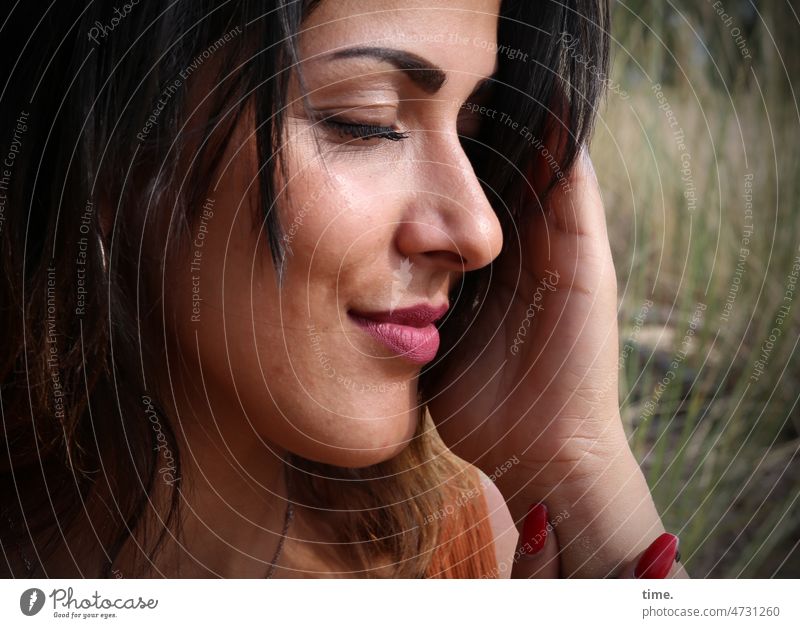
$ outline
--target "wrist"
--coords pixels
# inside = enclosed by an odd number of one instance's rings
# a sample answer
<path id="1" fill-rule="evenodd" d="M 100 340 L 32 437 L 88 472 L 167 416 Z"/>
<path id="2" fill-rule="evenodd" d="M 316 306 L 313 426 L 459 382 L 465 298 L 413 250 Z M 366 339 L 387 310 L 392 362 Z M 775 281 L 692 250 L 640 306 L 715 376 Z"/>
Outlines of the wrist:
<path id="1" fill-rule="evenodd" d="M 509 509 L 520 532 L 520 543 L 524 543 L 523 532 L 525 518 L 531 505 L 538 502 L 546 504 L 552 528 L 558 539 L 562 575 L 566 577 L 612 577 L 618 575 L 625 565 L 646 549 L 653 539 L 665 531 L 642 473 L 626 443 L 615 455 L 583 461 L 571 471 L 564 468 L 562 479 L 545 481 L 532 475 L 527 483 L 517 478 L 507 478 L 506 483 L 498 482 L 498 486 L 508 502 Z M 527 466 L 520 463 L 522 471 Z"/>
<path id="2" fill-rule="evenodd" d="M 575 437 L 553 452 L 543 453 L 534 446 L 526 455 L 520 454 L 509 457 L 514 463 L 506 466 L 506 472 L 490 474 L 507 500 L 516 500 L 522 502 L 521 495 L 541 495 L 577 497 L 589 490 L 595 491 L 603 478 L 608 479 L 622 477 L 631 472 L 641 473 L 619 422 L 620 427 L 607 430 L 602 438 L 583 439 Z M 517 507 L 524 509 L 524 504 Z M 519 514 L 512 510 L 512 515 Z"/>

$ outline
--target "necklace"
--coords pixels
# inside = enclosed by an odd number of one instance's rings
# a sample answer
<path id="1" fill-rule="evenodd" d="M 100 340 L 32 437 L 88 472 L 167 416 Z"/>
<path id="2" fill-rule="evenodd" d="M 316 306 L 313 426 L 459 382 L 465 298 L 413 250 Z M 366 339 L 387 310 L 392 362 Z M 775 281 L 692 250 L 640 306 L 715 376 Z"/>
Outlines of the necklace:
<path id="1" fill-rule="evenodd" d="M 293 505 L 291 500 L 290 491 L 290 473 L 284 464 L 284 473 L 286 489 L 286 498 L 287 504 L 282 532 L 277 549 L 272 559 L 269 569 L 264 577 L 266 579 L 272 578 L 276 570 L 278 561 L 282 553 L 289 527 L 293 519 L 294 513 Z"/>
<path id="2" fill-rule="evenodd" d="M 287 504 L 282 531 L 278 546 L 275 553 L 272 558 L 270 566 L 264 578 L 268 579 L 272 578 L 276 570 L 278 561 L 282 553 L 287 536 L 288 531 L 294 516 L 294 510 L 290 494 L 290 474 L 284 466 L 285 471 L 284 473 L 286 489 L 286 498 Z M 22 549 L 21 544 L 17 542 L 16 547 L 17 551 L 24 561 L 26 570 L 30 578 L 34 568 L 26 553 Z M 15 527 L 14 520 L 7 511 L 5 517 L 9 524 L 12 531 Z"/>

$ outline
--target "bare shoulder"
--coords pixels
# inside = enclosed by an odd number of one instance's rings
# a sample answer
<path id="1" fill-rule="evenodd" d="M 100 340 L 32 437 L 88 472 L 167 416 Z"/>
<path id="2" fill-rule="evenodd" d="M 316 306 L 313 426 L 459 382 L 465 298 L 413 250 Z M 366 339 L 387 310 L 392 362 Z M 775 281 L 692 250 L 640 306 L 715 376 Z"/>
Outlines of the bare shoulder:
<path id="1" fill-rule="evenodd" d="M 519 535 L 504 498 L 497 487 L 483 472 L 478 469 L 482 489 L 487 505 L 492 528 L 494 534 L 495 550 L 500 578 L 510 578 L 513 565 L 513 557 L 517 547 Z"/>

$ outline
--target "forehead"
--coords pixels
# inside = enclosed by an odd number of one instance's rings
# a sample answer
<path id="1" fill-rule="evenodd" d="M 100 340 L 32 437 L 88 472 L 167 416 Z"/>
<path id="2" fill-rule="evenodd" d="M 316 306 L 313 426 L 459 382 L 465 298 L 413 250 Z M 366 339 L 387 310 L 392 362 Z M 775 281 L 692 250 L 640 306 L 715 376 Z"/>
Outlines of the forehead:
<path id="1" fill-rule="evenodd" d="M 424 2 L 415 0 L 323 0 L 304 23 L 299 40 L 301 58 L 308 60 L 350 47 L 376 46 L 406 50 L 422 57 L 445 70 L 490 75 L 494 67 L 496 55 L 496 35 L 500 0 L 428 0 Z"/>

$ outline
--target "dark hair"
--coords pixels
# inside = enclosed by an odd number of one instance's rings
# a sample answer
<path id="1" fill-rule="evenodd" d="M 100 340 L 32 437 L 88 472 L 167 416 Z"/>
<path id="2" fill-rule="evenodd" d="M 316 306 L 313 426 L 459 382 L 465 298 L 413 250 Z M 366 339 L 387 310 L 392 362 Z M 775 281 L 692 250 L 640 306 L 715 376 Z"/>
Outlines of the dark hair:
<path id="1" fill-rule="evenodd" d="M 0 470 L 1 505 L 0 538 L 11 576 L 47 575 L 46 560 L 57 551 L 69 552 L 73 534 L 94 534 L 104 554 L 82 574 L 108 576 L 125 543 L 142 527 L 163 461 L 161 444 L 168 442 L 174 479 L 164 525 L 142 552 L 153 557 L 179 515 L 180 453 L 165 401 L 148 388 L 148 373 L 159 364 L 160 295 L 138 277 L 165 260 L 142 257 L 141 240 L 156 237 L 162 251 L 173 250 L 197 218 L 219 160 L 247 104 L 255 104 L 261 207 L 269 251 L 276 266 L 284 254 L 275 210 L 275 169 L 290 70 L 297 59 L 296 34 L 319 0 L 142 2 L 118 3 L 63 0 L 38 11 L 16 4 L 2 20 L 7 59 L 1 96 L 0 237 L 2 241 L 0 368 L 3 452 Z M 499 56 L 496 97 L 505 112 L 539 139 L 546 135 L 554 104 L 569 134 L 558 162 L 565 173 L 589 135 L 603 84 L 597 70 L 607 67 L 608 15 L 605 0 L 503 1 L 498 42 L 526 57 Z M 519 196 L 529 184 L 522 173 L 537 151 L 511 126 L 486 126 L 479 142 L 467 148 L 507 231 L 518 216 Z M 487 275 L 480 270 L 466 277 L 457 306 L 466 320 Z M 185 88 L 194 72 L 211 72 L 213 89 L 196 112 Z M 324 469 L 326 477 L 382 477 L 386 467 L 352 471 L 296 460 L 296 469 Z M 27 573 L 12 571 L 17 549 L 25 549 L 33 563 Z M 73 529 L 84 513 L 92 523 L 92 531 Z M 105 511 L 85 513 L 90 495 Z M 168 229 L 164 229 L 162 212 L 171 211 Z M 567 33 L 574 46 L 569 51 L 560 33 Z M 593 59 L 592 69 L 580 59 Z M 104 260 L 100 241 L 110 256 Z"/>

